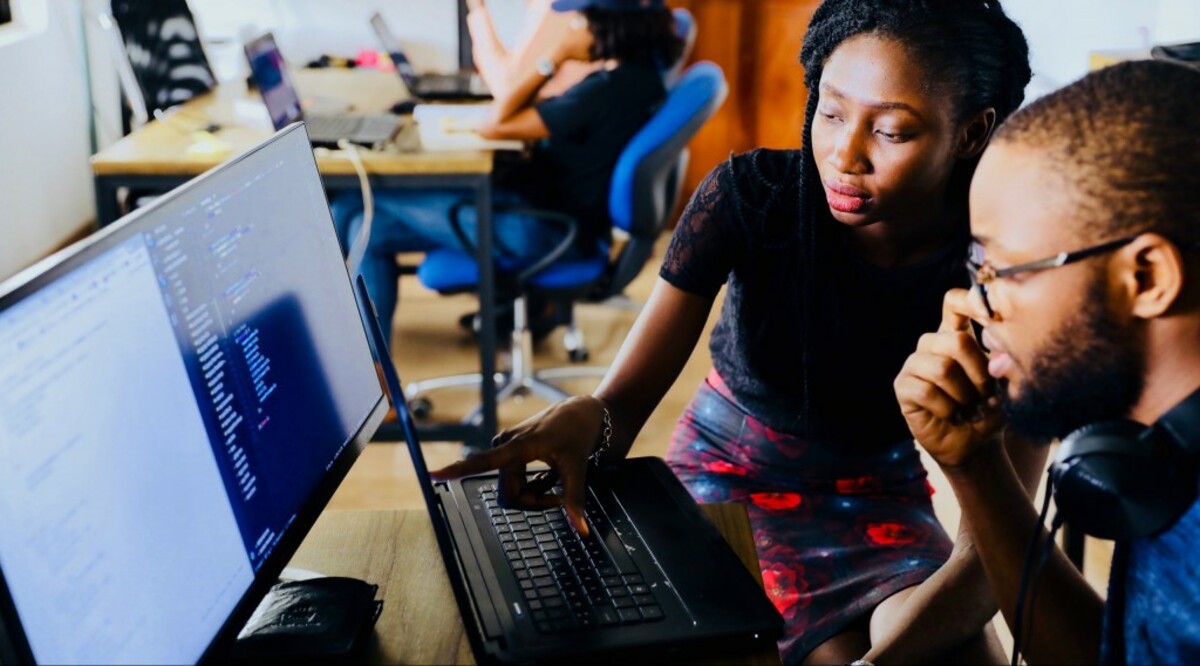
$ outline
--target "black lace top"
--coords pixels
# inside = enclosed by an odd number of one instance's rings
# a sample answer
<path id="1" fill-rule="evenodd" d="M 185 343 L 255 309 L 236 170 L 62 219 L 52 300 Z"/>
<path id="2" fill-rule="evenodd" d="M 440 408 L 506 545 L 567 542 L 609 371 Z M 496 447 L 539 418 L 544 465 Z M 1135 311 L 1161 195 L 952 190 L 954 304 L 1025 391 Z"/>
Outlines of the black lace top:
<path id="1" fill-rule="evenodd" d="M 807 293 L 802 266 L 808 252 L 799 229 L 801 151 L 758 150 L 729 158 L 704 179 L 681 217 L 659 275 L 676 287 L 711 299 L 725 283 L 729 285 L 719 322 L 712 332 L 710 347 L 714 365 L 741 405 L 773 428 L 867 451 L 909 437 L 891 384 L 923 333 L 936 330 L 940 321 L 943 296 L 948 289 L 967 285 L 963 264 L 968 240 L 966 231 L 933 256 L 917 264 L 887 269 L 867 264 L 850 249 L 844 229 L 830 221 L 812 255 L 817 257 L 820 295 L 811 331 L 804 331 L 803 303 Z M 813 361 L 808 377 L 810 417 L 803 418 L 803 338 L 813 336 Z"/>

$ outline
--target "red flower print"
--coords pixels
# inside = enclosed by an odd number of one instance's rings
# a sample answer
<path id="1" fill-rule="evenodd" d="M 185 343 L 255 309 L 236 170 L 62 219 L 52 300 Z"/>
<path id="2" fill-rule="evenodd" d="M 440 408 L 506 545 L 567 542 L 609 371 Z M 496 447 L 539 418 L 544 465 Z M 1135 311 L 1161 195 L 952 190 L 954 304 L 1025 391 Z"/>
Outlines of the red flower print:
<path id="1" fill-rule="evenodd" d="M 836 489 L 839 494 L 867 494 L 879 492 L 881 489 L 881 483 L 879 478 L 871 476 L 862 476 L 864 477 L 836 479 Z"/>
<path id="2" fill-rule="evenodd" d="M 925 482 L 927 492 L 930 497 L 934 496 L 936 492 L 935 488 L 927 478 Z"/>
<path id="3" fill-rule="evenodd" d="M 762 561 L 762 574 L 764 588 L 769 598 L 781 615 L 788 619 L 793 618 L 797 611 L 807 606 L 811 599 L 807 594 L 808 585 L 803 576 L 803 567 L 797 563 L 772 562 Z"/>
<path id="4" fill-rule="evenodd" d="M 888 522 L 884 523 L 871 523 L 867 525 L 865 531 L 868 539 L 875 544 L 890 546 L 906 546 L 916 542 L 918 536 L 913 529 L 900 523 Z"/>
<path id="5" fill-rule="evenodd" d="M 719 474 L 729 474 L 741 476 L 746 476 L 748 472 L 745 468 L 725 461 L 719 461 L 703 462 L 703 468 L 710 473 Z"/>
<path id="6" fill-rule="evenodd" d="M 778 492 L 774 493 L 763 492 L 750 494 L 751 501 L 756 505 L 761 508 L 772 511 L 788 511 L 799 507 L 802 503 L 802 498 L 799 494 L 787 492 Z"/>

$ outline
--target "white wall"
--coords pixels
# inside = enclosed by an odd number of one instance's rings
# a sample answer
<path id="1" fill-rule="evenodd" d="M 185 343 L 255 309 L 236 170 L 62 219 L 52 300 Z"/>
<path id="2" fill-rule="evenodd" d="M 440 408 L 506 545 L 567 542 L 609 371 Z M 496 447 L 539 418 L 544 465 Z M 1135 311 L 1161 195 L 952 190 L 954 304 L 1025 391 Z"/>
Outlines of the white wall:
<path id="1" fill-rule="evenodd" d="M 92 186 L 89 165 L 90 144 L 79 2 L 71 0 L 36 0 L 46 6 L 44 26 L 27 32 L 20 25 L 0 27 L 0 280 L 41 257 L 94 216 Z"/>
<path id="2" fill-rule="evenodd" d="M 295 63 L 303 63 L 325 54 L 351 57 L 364 49 L 378 50 L 378 44 L 367 21 L 373 12 L 379 11 L 405 46 L 406 53 L 419 71 L 451 71 L 457 69 L 458 25 L 456 0 L 340 0 L 189 0 L 202 32 L 210 44 L 210 56 L 219 70 L 218 77 L 223 78 L 231 71 L 242 73 L 241 40 L 266 30 L 274 32 L 285 57 Z M 525 0 L 489 0 L 489 5 L 502 38 L 510 39 L 518 30 Z"/>
<path id="3" fill-rule="evenodd" d="M 1032 99 L 1080 78 L 1087 73 L 1089 52 L 1101 50 L 1148 50 L 1152 44 L 1194 40 L 1200 40 L 1200 0 L 1004 0 L 1003 5 L 1008 13 L 1022 28 L 1030 44 L 1032 67 L 1035 77 L 1027 91 L 1027 99 Z"/>

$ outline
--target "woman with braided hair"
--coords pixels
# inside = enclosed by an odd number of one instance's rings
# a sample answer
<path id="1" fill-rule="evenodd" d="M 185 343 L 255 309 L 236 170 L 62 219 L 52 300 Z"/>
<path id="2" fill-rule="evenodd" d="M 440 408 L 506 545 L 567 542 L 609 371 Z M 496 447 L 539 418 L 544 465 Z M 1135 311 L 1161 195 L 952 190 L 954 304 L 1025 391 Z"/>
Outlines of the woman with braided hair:
<path id="1" fill-rule="evenodd" d="M 501 468 L 502 499 L 510 506 L 535 509 L 562 502 L 576 529 L 587 532 L 581 502 L 588 458 L 598 446 L 606 458 L 626 455 L 638 432 L 688 360 L 723 284 L 727 287 L 720 319 L 711 335 L 713 370 L 678 423 L 666 459 L 699 502 L 742 501 L 749 513 L 767 591 L 787 623 L 780 649 L 785 664 L 865 661 L 1004 661 L 988 623 L 997 611 L 965 523 L 952 541 L 934 515 L 925 473 L 896 401 L 891 384 L 920 335 L 937 329 L 944 292 L 968 284 L 963 267 L 969 244 L 967 191 L 975 166 L 993 128 L 1020 105 L 1030 73 L 1026 40 L 996 0 L 826 0 L 813 15 L 801 53 L 808 96 L 801 150 L 757 150 L 730 158 L 707 176 L 684 211 L 664 260 L 658 284 L 605 379 L 592 396 L 571 398 L 500 434 L 493 449 L 433 473 L 443 478 Z M 548 479 L 525 480 L 524 464 L 544 460 L 564 482 L 563 499 L 545 495 Z M 1032 486 L 1042 463 L 1028 447 L 1013 448 L 1013 463 Z"/>

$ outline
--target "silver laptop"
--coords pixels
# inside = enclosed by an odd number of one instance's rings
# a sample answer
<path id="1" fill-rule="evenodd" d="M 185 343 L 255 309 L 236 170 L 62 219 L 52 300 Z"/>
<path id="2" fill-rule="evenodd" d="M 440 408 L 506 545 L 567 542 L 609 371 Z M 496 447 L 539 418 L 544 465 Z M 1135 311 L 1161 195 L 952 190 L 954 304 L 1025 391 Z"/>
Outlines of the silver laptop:
<path id="1" fill-rule="evenodd" d="M 284 60 L 272 34 L 267 33 L 245 45 L 245 50 L 253 77 L 266 106 L 274 127 L 278 130 L 300 120 L 304 120 L 312 144 L 320 146 L 335 146 L 342 139 L 358 144 L 373 146 L 387 142 L 395 135 L 402 121 L 392 114 L 307 114 L 302 111 L 300 99 L 289 77 Z"/>

